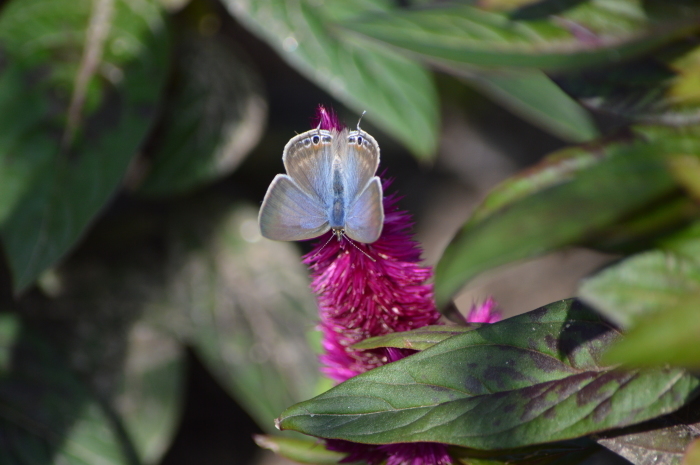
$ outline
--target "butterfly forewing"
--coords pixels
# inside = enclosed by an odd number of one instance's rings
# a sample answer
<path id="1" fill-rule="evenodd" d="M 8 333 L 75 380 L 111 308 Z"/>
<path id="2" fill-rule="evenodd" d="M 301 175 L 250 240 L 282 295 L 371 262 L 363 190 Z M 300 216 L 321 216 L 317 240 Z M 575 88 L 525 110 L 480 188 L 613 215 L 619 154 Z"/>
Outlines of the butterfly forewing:
<path id="1" fill-rule="evenodd" d="M 380 237 L 384 223 L 383 194 L 381 183 L 379 177 L 373 177 L 365 189 L 350 207 L 347 217 L 345 230 L 345 234 L 352 239 L 364 243 L 371 243 L 376 241 Z"/>
<path id="2" fill-rule="evenodd" d="M 315 129 L 298 135 L 291 139 L 285 147 L 283 158 L 283 162 L 288 175 L 295 181 L 299 188 L 313 196 L 321 203 L 325 205 L 329 204 L 329 198 L 331 186 L 333 159 L 334 159 L 333 146 L 334 135 L 331 131 Z"/>
<path id="3" fill-rule="evenodd" d="M 311 195 L 300 188 L 293 179 L 286 175 L 278 174 L 272 182 L 263 201 L 259 216 L 259 222 L 262 235 L 268 239 L 283 241 L 292 241 L 310 239 L 321 235 L 330 229 L 325 208 L 321 203 Z"/>
<path id="4" fill-rule="evenodd" d="M 363 192 L 372 178 L 374 177 L 379 165 L 380 154 L 379 147 L 374 138 L 362 130 L 349 132 L 345 138 L 347 141 L 347 148 L 342 155 L 346 158 L 343 163 L 345 183 L 347 187 L 347 194 L 349 199 L 354 199 Z"/>

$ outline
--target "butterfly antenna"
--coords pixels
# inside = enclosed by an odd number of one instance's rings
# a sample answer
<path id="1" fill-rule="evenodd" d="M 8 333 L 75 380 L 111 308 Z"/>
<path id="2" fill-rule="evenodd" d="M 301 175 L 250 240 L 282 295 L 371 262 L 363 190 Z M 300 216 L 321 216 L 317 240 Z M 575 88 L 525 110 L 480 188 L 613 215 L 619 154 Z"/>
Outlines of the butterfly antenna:
<path id="1" fill-rule="evenodd" d="M 363 117 L 366 113 L 366 111 L 363 111 L 359 119 L 358 120 L 357 126 L 357 130 L 360 131 L 360 123 Z"/>
<path id="2" fill-rule="evenodd" d="M 359 247 L 344 233 L 342 233 L 342 236 L 347 239 L 348 242 L 354 247 L 368 258 L 374 262 L 376 262 L 376 260 Z"/>
<path id="3" fill-rule="evenodd" d="M 331 235 L 331 236 L 317 252 L 311 257 L 312 259 L 319 255 L 323 249 L 327 246 L 329 242 L 333 239 L 334 235 Z"/>

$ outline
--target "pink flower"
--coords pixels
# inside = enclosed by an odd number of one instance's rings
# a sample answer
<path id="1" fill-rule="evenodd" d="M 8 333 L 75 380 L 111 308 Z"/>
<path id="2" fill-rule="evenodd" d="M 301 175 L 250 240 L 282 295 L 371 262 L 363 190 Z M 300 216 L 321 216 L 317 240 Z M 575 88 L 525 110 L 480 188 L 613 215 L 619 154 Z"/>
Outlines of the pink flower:
<path id="1" fill-rule="evenodd" d="M 313 251 L 303 257 L 312 274 L 312 290 L 317 294 L 320 314 L 319 327 L 323 335 L 322 345 L 324 352 L 320 357 L 323 372 L 336 382 L 342 382 L 354 376 L 409 355 L 415 351 L 403 349 L 354 350 L 350 346 L 365 339 L 393 332 L 410 330 L 438 323 L 441 316 L 435 307 L 432 284 L 427 282 L 432 276 L 432 268 L 420 265 L 421 250 L 410 234 L 412 222 L 409 214 L 397 208 L 397 196 L 393 194 L 384 197 L 385 220 L 380 238 L 372 244 L 350 243 L 349 239 L 331 240 L 332 231 L 322 236 Z M 446 465 L 452 463 L 446 445 L 437 443 L 407 443 L 376 446 L 337 440 L 327 440 L 328 449 L 349 453 L 343 462 L 364 461 L 372 465 L 386 461 L 387 465 Z M 492 311 L 495 303 L 491 298 L 483 304 L 472 308 L 466 321 L 491 323 L 500 319 L 500 315 Z M 319 106 L 315 124 L 322 129 L 343 129 L 335 115 Z M 384 181 L 384 190 L 389 186 L 390 181 Z"/>
<path id="2" fill-rule="evenodd" d="M 493 298 L 489 297 L 486 301 L 478 305 L 472 305 L 469 313 L 465 319 L 469 323 L 494 323 L 500 321 L 502 317 L 501 313 L 496 310 L 496 303 Z"/>

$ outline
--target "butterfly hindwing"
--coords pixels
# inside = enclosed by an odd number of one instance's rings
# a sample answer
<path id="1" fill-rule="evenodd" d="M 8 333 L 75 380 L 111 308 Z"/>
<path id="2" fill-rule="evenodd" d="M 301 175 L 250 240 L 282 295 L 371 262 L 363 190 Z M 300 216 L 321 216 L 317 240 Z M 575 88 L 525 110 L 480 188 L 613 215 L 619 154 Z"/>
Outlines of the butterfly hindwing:
<path id="1" fill-rule="evenodd" d="M 313 196 L 301 189 L 292 178 L 286 175 L 279 174 L 273 180 L 265 196 L 259 215 L 259 222 L 262 235 L 268 239 L 283 241 L 293 241 L 309 239 L 320 236 L 330 229 L 325 207 Z"/>
<path id="2" fill-rule="evenodd" d="M 380 179 L 375 176 L 369 182 L 366 188 L 359 196 L 350 207 L 347 217 L 345 228 L 345 234 L 350 238 L 359 242 L 366 243 L 371 243 L 376 241 L 380 236 L 382 231 L 384 220 L 383 199 L 383 192 Z"/>

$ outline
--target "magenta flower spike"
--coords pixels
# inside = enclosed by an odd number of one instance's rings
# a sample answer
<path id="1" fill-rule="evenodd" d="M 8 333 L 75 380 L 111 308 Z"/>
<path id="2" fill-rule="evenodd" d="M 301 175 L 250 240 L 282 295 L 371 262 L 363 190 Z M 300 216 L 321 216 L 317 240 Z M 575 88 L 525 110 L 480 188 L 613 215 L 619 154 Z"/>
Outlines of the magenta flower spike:
<path id="1" fill-rule="evenodd" d="M 438 323 L 441 315 L 435 307 L 432 284 L 427 282 L 432 276 L 432 268 L 420 265 L 421 250 L 409 233 L 413 224 L 409 214 L 397 208 L 397 195 L 391 194 L 383 198 L 385 219 L 381 235 L 378 240 L 370 244 L 350 243 L 349 239 L 331 240 L 332 231 L 322 236 L 314 249 L 304 257 L 304 263 L 309 266 L 312 276 L 311 288 L 318 297 L 323 353 L 320 357 L 323 372 L 337 384 L 376 367 L 398 360 L 415 352 L 401 349 L 355 350 L 349 346 L 365 339 L 394 332 L 410 330 Z M 326 440 L 327 448 L 349 454 L 342 462 L 364 461 L 372 465 L 385 462 L 389 465 L 447 465 L 453 462 L 445 445 L 437 443 L 406 443 L 375 446 L 340 440 Z M 500 315 L 493 311 L 495 304 L 491 298 L 483 304 L 472 308 L 466 321 L 491 323 L 500 319 Z M 319 106 L 314 125 L 322 129 L 343 129 L 335 114 Z M 385 191 L 391 182 L 384 180 L 383 187 Z"/>

